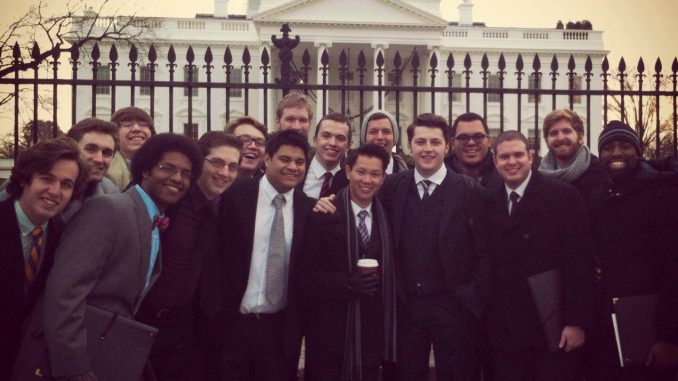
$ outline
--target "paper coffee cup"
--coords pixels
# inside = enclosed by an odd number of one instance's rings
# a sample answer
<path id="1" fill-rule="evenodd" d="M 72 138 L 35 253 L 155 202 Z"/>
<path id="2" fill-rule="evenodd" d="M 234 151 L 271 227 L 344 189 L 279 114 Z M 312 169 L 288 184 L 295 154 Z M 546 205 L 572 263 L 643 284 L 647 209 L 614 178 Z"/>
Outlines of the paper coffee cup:
<path id="1" fill-rule="evenodd" d="M 374 272 L 376 272 L 379 266 L 379 262 L 375 259 L 371 259 L 363 258 L 364 259 L 359 259 L 357 265 L 359 271 L 364 274 L 368 274 Z"/>

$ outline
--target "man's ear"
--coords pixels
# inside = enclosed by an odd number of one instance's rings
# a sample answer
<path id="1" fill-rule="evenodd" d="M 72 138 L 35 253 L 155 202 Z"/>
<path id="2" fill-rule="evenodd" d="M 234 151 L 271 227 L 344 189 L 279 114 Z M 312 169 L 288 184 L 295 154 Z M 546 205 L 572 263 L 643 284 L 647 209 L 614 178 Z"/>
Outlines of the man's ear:
<path id="1" fill-rule="evenodd" d="M 271 157 L 267 154 L 265 154 L 264 163 L 264 164 L 267 169 L 270 165 L 271 161 Z"/>

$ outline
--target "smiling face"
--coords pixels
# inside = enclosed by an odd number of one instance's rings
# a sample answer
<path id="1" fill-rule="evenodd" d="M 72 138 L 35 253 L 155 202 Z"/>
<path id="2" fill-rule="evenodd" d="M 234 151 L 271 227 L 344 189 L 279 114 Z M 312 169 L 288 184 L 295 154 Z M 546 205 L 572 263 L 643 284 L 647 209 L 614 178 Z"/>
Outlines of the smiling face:
<path id="1" fill-rule="evenodd" d="M 369 205 L 383 183 L 385 176 L 382 160 L 376 157 L 372 157 L 363 155 L 359 155 L 356 159 L 356 161 L 351 169 L 348 165 L 345 167 L 346 175 L 349 181 L 349 189 L 351 200 L 363 208 L 365 208 Z"/>
<path id="2" fill-rule="evenodd" d="M 530 173 L 532 162 L 532 156 L 529 152 L 525 143 L 519 140 L 508 140 L 497 145 L 494 160 L 497 171 L 511 189 L 515 189 L 523 183 Z"/>
<path id="3" fill-rule="evenodd" d="M 19 203 L 21 208 L 32 223 L 36 225 L 42 225 L 49 219 L 57 215 L 66 207 L 72 196 L 79 171 L 76 161 L 61 159 L 56 161 L 50 170 L 45 173 L 33 173 L 29 184 L 21 184 L 22 188 L 22 192 L 19 198 Z"/>
<path id="4" fill-rule="evenodd" d="M 128 160 L 131 160 L 136 152 L 152 134 L 150 125 L 145 122 L 137 121 L 125 121 L 120 123 L 118 132 L 120 151 L 124 158 Z"/>
<path id="5" fill-rule="evenodd" d="M 480 120 L 474 120 L 472 121 L 459 121 L 456 127 L 455 135 L 452 142 L 453 153 L 458 161 L 464 166 L 468 168 L 474 168 L 481 164 L 489 152 L 490 142 L 490 138 L 485 132 L 483 124 Z"/>
<path id="6" fill-rule="evenodd" d="M 113 137 L 109 134 L 93 131 L 84 134 L 78 143 L 80 150 L 80 156 L 83 160 L 88 165 L 89 173 L 88 183 L 97 183 L 101 181 L 110 166 L 115 150 L 115 142 Z"/>
<path id="7" fill-rule="evenodd" d="M 234 135 L 239 138 L 243 145 L 242 150 L 242 161 L 240 165 L 241 170 L 246 176 L 250 176 L 263 166 L 265 154 L 265 146 L 266 140 L 264 135 L 255 127 L 249 124 L 242 124 L 233 131 Z M 243 142 L 247 139 L 247 143 Z"/>
<path id="8" fill-rule="evenodd" d="M 410 149 L 415 162 L 415 166 L 418 172 L 427 179 L 442 167 L 443 161 L 448 150 L 443 131 L 439 128 L 422 126 L 416 126 L 413 131 L 412 138 L 410 142 Z"/>
<path id="9" fill-rule="evenodd" d="M 365 139 L 365 144 L 376 144 L 381 146 L 388 152 L 392 151 L 394 144 L 394 135 L 391 123 L 388 118 L 385 117 L 380 119 L 372 120 L 367 123 Z"/>
<path id="10" fill-rule="evenodd" d="M 266 169 L 265 175 L 273 187 L 280 193 L 285 193 L 297 186 L 303 179 L 306 171 L 306 159 L 303 150 L 298 147 L 290 145 L 282 145 L 272 156 L 266 155 L 265 161 Z"/>
<path id="11" fill-rule="evenodd" d="M 345 123 L 335 121 L 330 119 L 321 121 L 316 135 L 313 139 L 316 147 L 316 157 L 322 166 L 327 170 L 331 170 L 337 166 L 346 153 L 350 144 L 349 135 L 349 126 Z"/>
<path id="12" fill-rule="evenodd" d="M 240 152 L 234 147 L 224 145 L 211 148 L 208 155 L 206 156 L 201 175 L 197 181 L 198 185 L 208 200 L 213 200 L 230 187 L 237 176 L 238 170 L 238 163 L 240 156 Z"/>
<path id="13" fill-rule="evenodd" d="M 298 132 L 307 137 L 310 126 L 310 118 L 307 108 L 303 107 L 291 108 L 292 107 L 283 109 L 281 117 L 276 120 L 277 129 L 281 131 L 290 129 Z"/>
<path id="14" fill-rule="evenodd" d="M 600 157 L 602 164 L 606 169 L 609 175 L 614 179 L 620 179 L 628 176 L 635 170 L 638 165 L 638 157 L 633 144 L 624 140 L 614 140 L 601 147 L 600 153 Z"/>
<path id="15" fill-rule="evenodd" d="M 546 138 L 546 142 L 549 150 L 557 160 L 559 165 L 563 166 L 569 163 L 582 145 L 582 137 L 572 126 L 572 125 L 568 120 L 562 119 L 554 124 L 548 131 Z"/>
<path id="16" fill-rule="evenodd" d="M 186 193 L 190 185 L 192 176 L 192 167 L 191 162 L 187 156 L 181 153 L 173 151 L 169 151 L 164 153 L 156 165 L 149 171 L 145 171 L 140 185 L 144 190 L 153 200 L 162 212 L 169 206 L 179 201 Z"/>

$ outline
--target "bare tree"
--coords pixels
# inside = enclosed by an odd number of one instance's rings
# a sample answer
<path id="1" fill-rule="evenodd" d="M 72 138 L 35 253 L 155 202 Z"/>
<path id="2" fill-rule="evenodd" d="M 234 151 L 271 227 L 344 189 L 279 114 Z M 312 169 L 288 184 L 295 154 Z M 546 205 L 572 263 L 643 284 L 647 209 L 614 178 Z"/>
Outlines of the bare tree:
<path id="1" fill-rule="evenodd" d="M 20 135 L 18 141 L 19 145 L 17 151 L 16 149 L 17 154 L 24 150 L 33 144 L 35 140 L 33 136 L 33 131 L 36 130 L 38 135 L 37 140 L 54 137 L 54 130 L 57 137 L 66 135 L 58 129 L 59 128 L 50 121 L 36 120 L 38 121 L 30 121 L 22 126 L 20 129 Z M 6 135 L 0 142 L 0 158 L 12 158 L 15 152 L 14 145 L 14 140 L 12 135 Z"/>

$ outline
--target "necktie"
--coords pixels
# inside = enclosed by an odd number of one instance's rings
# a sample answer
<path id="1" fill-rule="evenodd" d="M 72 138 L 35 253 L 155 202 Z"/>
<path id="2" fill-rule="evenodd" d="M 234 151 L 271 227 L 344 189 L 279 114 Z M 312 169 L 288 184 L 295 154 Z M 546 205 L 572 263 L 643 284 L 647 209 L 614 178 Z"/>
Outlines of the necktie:
<path id="1" fill-rule="evenodd" d="M 509 197 L 510 201 L 509 208 L 509 215 L 511 215 L 517 205 L 519 201 L 520 197 L 517 192 L 513 191 L 512 191 Z"/>
<path id="2" fill-rule="evenodd" d="M 326 172 L 323 176 L 323 182 L 321 186 L 320 195 L 320 197 L 324 197 L 329 196 L 329 190 L 331 182 L 333 175 L 331 172 Z"/>
<path id="3" fill-rule="evenodd" d="M 161 232 L 163 232 L 169 227 L 170 221 L 169 217 L 162 215 L 155 215 L 153 219 L 153 228 L 158 227 Z"/>
<path id="4" fill-rule="evenodd" d="M 30 246 L 29 255 L 27 260 L 25 264 L 25 273 L 28 284 L 32 283 L 35 278 L 37 274 L 40 258 L 41 251 L 43 242 L 43 229 L 40 227 L 35 227 L 30 233 Z"/>
<path id="5" fill-rule="evenodd" d="M 422 198 L 422 201 L 425 201 L 430 197 L 429 188 L 431 184 L 431 181 L 429 180 L 422 180 L 421 183 L 423 187 L 424 190 Z"/>
<path id="6" fill-rule="evenodd" d="M 369 241 L 369 235 L 365 221 L 368 213 L 366 210 L 362 210 L 358 213 L 359 221 L 358 226 L 358 230 L 363 246 L 366 247 Z"/>
<path id="7" fill-rule="evenodd" d="M 287 273 L 285 257 L 285 236 L 284 229 L 283 208 L 285 201 L 284 195 L 278 194 L 272 201 L 275 211 L 270 233 L 268 254 L 266 276 L 266 283 L 265 292 L 267 301 L 274 305 L 279 304 L 286 294 L 287 284 Z"/>

